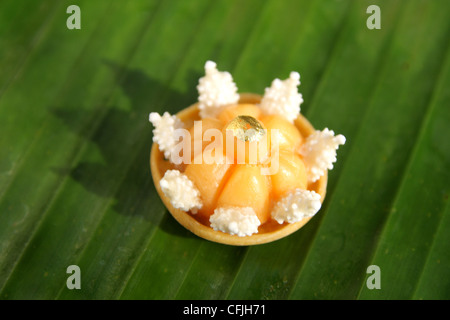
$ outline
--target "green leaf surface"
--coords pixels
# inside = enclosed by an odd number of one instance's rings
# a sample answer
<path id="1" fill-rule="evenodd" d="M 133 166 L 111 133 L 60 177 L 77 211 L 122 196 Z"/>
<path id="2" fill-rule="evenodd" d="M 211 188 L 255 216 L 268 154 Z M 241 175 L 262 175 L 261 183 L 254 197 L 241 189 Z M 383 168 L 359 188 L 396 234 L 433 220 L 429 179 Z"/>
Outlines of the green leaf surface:
<path id="1" fill-rule="evenodd" d="M 450 299 L 450 206 L 448 200 L 450 188 L 450 3 L 446 0 L 378 0 L 374 1 L 328 0 L 218 0 L 50 1 L 4 1 L 0 2 L 0 204 L 0 299 Z M 175 113 L 197 101 L 196 86 L 206 60 L 217 61 L 219 69 L 231 72 L 240 92 L 263 93 L 274 78 L 286 78 L 291 70 L 301 73 L 302 112 L 317 129 L 329 128 L 346 136 L 348 142 L 338 150 L 338 160 L 328 178 L 327 196 L 319 213 L 298 232 L 272 243 L 249 247 L 233 247 L 203 240 L 183 228 L 171 217 L 157 194 L 150 175 L 149 158 L 153 129 L 147 118 L 150 111 Z M 77 4 L 81 10 L 81 30 L 71 30 L 66 27 L 68 5 Z M 367 29 L 368 5 L 379 5 L 381 12 L 381 29 Z M 69 289 L 66 284 L 69 265 L 79 265 L 81 272 L 81 289 Z M 381 289 L 369 289 L 371 264 L 380 267 Z"/>

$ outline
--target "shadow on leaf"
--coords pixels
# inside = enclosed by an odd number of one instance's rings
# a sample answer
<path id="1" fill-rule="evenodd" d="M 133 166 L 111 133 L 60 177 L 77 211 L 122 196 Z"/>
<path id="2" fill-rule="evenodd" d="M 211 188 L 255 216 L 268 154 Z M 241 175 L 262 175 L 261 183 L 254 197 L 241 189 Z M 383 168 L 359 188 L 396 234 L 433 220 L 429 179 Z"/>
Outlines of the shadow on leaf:
<path id="1" fill-rule="evenodd" d="M 88 191 L 100 197 L 113 199 L 113 210 L 123 215 L 139 217 L 159 225 L 165 232 L 185 237 L 193 235 L 172 224 L 178 224 L 172 217 L 161 220 L 161 216 L 164 206 L 160 200 L 152 181 L 149 164 L 149 157 L 152 140 L 152 127 L 148 120 L 148 115 L 151 111 L 162 112 L 167 111 L 174 113 L 193 103 L 196 98 L 192 93 L 184 95 L 151 78 L 139 69 L 130 69 L 110 61 L 102 62 L 112 71 L 115 81 L 130 102 L 129 110 L 115 106 L 101 106 L 91 109 L 80 107 L 75 110 L 63 107 L 57 107 L 51 108 L 51 112 L 84 141 L 93 143 L 99 151 L 103 160 L 100 162 L 81 160 L 72 168 L 53 168 L 53 172 L 60 175 L 68 175 L 83 186 Z M 190 87 L 195 88 L 199 74 L 188 75 Z"/>

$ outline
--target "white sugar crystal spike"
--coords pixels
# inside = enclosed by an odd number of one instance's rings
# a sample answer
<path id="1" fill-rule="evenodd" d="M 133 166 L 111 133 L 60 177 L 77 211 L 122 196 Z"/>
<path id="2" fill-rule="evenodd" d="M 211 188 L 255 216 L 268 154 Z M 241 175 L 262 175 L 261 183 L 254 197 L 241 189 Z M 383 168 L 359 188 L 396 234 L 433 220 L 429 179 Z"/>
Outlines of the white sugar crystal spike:
<path id="1" fill-rule="evenodd" d="M 317 181 L 320 177 L 324 175 L 327 170 L 333 170 L 333 165 L 336 161 L 336 151 L 339 147 L 341 145 L 345 144 L 346 138 L 340 134 L 335 137 L 334 131 L 326 128 L 322 131 L 317 130 L 307 138 L 305 142 L 300 148 L 299 153 L 303 156 L 307 169 L 308 180 L 311 182 Z"/>
<path id="2" fill-rule="evenodd" d="M 153 141 L 157 143 L 161 152 L 163 152 L 166 159 L 171 159 L 171 154 L 175 147 L 178 142 L 175 134 L 175 130 L 183 127 L 183 123 L 178 117 L 174 115 L 170 115 L 167 111 L 162 116 L 155 112 L 151 112 L 149 115 L 149 121 L 154 125 L 153 134 Z"/>
<path id="3" fill-rule="evenodd" d="M 300 106 L 303 101 L 302 95 L 299 93 L 297 88 L 300 84 L 300 73 L 292 71 L 290 74 L 289 78 L 285 80 L 276 79 L 272 81 L 271 87 L 265 89 L 265 93 L 260 104 L 263 113 L 271 115 L 279 115 L 285 117 L 288 121 L 293 122 L 298 116 L 300 112 Z"/>
<path id="4" fill-rule="evenodd" d="M 237 92 L 237 87 L 232 78 L 231 74 L 228 72 L 221 72 L 217 70 L 217 64 L 212 61 L 207 61 L 205 64 L 205 76 L 199 79 L 199 83 L 197 87 L 199 95 L 198 99 L 201 118 L 216 116 L 223 108 L 225 106 L 232 104 L 236 104 L 239 100 L 239 95 Z"/>
<path id="5" fill-rule="evenodd" d="M 258 227 L 261 223 L 253 209 L 250 207 L 220 207 L 215 209 L 213 215 L 211 215 L 210 220 L 211 226 L 214 230 L 223 232 L 242 237 L 251 235 L 258 232 Z"/>
<path id="6" fill-rule="evenodd" d="M 199 190 L 195 187 L 194 183 L 184 174 L 177 170 L 168 170 L 160 181 L 160 185 L 163 192 L 169 199 L 173 207 L 182 210 L 186 212 L 190 211 L 195 214 L 202 206 Z"/>
<path id="7" fill-rule="evenodd" d="M 298 222 L 305 218 L 314 216 L 319 210 L 321 208 L 320 195 L 313 191 L 299 189 L 295 189 L 294 191 L 289 193 L 276 203 L 271 213 L 273 219 L 274 219 L 280 224 L 285 222 L 292 223 Z"/>

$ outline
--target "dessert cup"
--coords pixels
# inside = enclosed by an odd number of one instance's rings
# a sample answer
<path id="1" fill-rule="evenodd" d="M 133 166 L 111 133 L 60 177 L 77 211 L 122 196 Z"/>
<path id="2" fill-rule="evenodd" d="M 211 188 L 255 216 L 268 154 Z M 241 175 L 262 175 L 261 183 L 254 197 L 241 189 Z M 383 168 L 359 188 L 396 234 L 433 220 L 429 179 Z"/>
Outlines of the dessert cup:
<path id="1" fill-rule="evenodd" d="M 178 169 L 175 165 L 164 159 L 164 153 L 160 151 L 157 143 L 153 143 L 150 155 L 150 164 L 151 172 L 155 187 L 162 201 L 172 216 L 183 226 L 196 235 L 204 239 L 222 244 L 238 246 L 247 246 L 268 243 L 286 237 L 304 226 L 312 217 L 304 218 L 303 220 L 293 223 L 286 223 L 280 224 L 273 219 L 270 220 L 259 227 L 258 233 L 243 237 L 213 230 L 206 222 L 198 220 L 195 215 L 173 207 L 169 199 L 163 192 L 160 186 L 160 181 L 168 169 Z M 200 120 L 198 102 L 180 111 L 176 116 L 185 123 L 187 127 L 192 126 L 195 120 Z M 294 124 L 305 139 L 316 130 L 310 123 L 303 115 L 299 114 Z M 320 179 L 313 183 L 308 184 L 307 189 L 314 191 L 321 196 L 322 203 L 326 194 L 327 176 L 326 172 Z M 243 93 L 240 97 L 239 103 L 244 103 L 259 104 L 262 98 L 259 94 Z"/>

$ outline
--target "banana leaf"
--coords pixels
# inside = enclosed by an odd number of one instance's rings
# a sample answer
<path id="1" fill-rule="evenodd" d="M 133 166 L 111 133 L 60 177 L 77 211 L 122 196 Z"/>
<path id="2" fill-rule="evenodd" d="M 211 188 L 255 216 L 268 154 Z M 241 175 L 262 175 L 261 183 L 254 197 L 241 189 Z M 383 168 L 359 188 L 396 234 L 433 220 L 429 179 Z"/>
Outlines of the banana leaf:
<path id="1" fill-rule="evenodd" d="M 214 0 L 52 1 L 25 1 L 5 0 L 0 3 L 0 229 L 0 299 L 125 299 L 273 299 L 450 299 L 450 141 L 450 3 L 446 0 L 375 0 L 371 1 L 331 0 Z M 263 93 L 274 78 L 287 78 L 291 70 L 301 73 L 302 113 L 319 130 L 327 127 L 346 136 L 348 142 L 338 150 L 338 159 L 328 178 L 327 195 L 320 211 L 299 231 L 275 242 L 254 246 L 230 246 L 204 240 L 183 228 L 168 212 L 155 190 L 148 165 L 153 132 L 147 116 L 151 112 L 177 112 L 198 101 L 197 85 L 207 59 L 217 62 L 219 69 L 231 72 L 240 92 Z M 69 6 L 75 4 L 80 8 L 80 29 L 68 29 Z M 68 266 L 79 266 L 81 288 L 68 287 Z M 374 13 L 367 8 L 373 4 L 379 7 L 380 28 L 369 28 Z M 378 269 L 378 287 L 371 286 L 373 265 Z"/>

